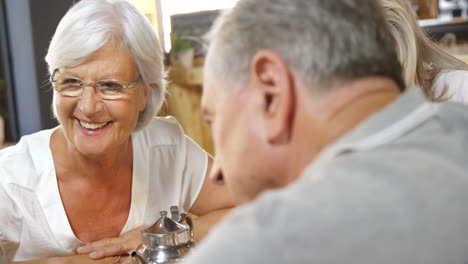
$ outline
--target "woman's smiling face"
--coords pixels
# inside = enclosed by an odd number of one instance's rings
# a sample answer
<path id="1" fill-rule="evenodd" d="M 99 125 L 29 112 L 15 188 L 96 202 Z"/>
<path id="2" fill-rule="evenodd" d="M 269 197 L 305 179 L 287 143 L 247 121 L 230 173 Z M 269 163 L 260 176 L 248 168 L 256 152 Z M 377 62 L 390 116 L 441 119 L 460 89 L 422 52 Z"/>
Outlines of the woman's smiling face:
<path id="1" fill-rule="evenodd" d="M 110 100 L 102 99 L 93 85 L 86 85 L 80 97 L 71 97 L 63 96 L 56 92 L 55 105 L 58 119 L 61 124 L 64 135 L 77 151 L 86 156 L 98 156 L 114 151 L 129 141 L 130 136 L 137 124 L 139 113 L 145 109 L 148 97 L 149 90 L 142 81 L 137 81 L 135 87 L 126 92 L 121 98 Z M 94 53 L 79 66 L 59 68 L 60 74 L 79 79 L 88 84 L 103 80 L 114 80 L 128 84 L 140 79 L 138 69 L 130 53 L 113 42 L 109 42 Z"/>

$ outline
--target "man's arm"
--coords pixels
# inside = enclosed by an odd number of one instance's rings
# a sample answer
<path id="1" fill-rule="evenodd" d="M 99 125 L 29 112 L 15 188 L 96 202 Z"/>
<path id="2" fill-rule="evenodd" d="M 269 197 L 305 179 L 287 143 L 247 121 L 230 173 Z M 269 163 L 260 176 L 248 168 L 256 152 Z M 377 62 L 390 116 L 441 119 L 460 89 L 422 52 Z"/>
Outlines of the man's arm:
<path id="1" fill-rule="evenodd" d="M 212 229 L 210 235 L 194 248 L 184 263 L 222 264 L 247 263 L 275 263 L 268 260 L 272 259 L 279 260 L 278 255 L 282 251 L 275 249 L 270 245 L 273 240 L 281 241 L 281 238 L 270 239 L 270 233 L 263 234 L 264 230 L 260 230 L 263 226 L 257 217 L 255 208 L 249 205 L 238 209 L 229 214 L 224 221 Z"/>

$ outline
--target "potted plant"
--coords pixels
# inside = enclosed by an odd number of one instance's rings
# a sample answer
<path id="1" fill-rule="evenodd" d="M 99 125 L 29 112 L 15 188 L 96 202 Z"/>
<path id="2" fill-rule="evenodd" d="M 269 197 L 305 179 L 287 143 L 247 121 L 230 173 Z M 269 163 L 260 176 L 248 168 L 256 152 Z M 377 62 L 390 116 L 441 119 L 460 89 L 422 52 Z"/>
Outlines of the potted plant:
<path id="1" fill-rule="evenodd" d="M 194 52 L 194 48 L 191 40 L 178 35 L 179 34 L 173 33 L 171 36 L 171 52 L 174 56 L 172 58 L 184 67 L 187 68 L 191 67 L 193 64 Z"/>

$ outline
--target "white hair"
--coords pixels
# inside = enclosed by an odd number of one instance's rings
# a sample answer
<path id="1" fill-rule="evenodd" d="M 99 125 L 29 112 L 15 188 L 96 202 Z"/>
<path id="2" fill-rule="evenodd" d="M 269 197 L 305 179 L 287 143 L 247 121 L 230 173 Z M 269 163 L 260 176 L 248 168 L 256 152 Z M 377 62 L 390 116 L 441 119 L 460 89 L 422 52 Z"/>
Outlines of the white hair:
<path id="1" fill-rule="evenodd" d="M 89 56 L 111 40 L 128 49 L 136 64 L 143 81 L 151 88 L 148 102 L 145 109 L 140 114 L 135 130 L 145 127 L 160 109 L 163 103 L 166 91 L 165 74 L 163 63 L 163 53 L 161 46 L 152 26 L 143 13 L 128 0 L 82 0 L 73 6 L 61 20 L 52 39 L 45 59 L 48 64 L 50 74 L 56 69 L 62 67 L 71 67 L 81 64 Z M 55 108 L 56 92 L 54 91 L 52 109 L 57 119 L 57 112 Z"/>

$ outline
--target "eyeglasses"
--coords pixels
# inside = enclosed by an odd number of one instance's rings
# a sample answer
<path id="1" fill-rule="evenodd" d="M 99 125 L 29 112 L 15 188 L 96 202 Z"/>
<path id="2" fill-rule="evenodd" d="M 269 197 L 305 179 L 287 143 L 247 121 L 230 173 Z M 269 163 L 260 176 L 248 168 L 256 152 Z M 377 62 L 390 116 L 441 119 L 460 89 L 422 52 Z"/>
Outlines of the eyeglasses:
<path id="1" fill-rule="evenodd" d="M 80 79 L 75 77 L 60 74 L 57 68 L 51 76 L 50 80 L 54 88 L 61 96 L 68 97 L 80 97 L 83 93 L 85 86 L 92 86 L 100 98 L 108 100 L 112 100 L 124 98 L 128 95 L 130 90 L 132 90 L 141 79 L 141 74 L 137 80 L 127 83 L 117 80 L 102 80 L 92 83 L 87 83 Z"/>

